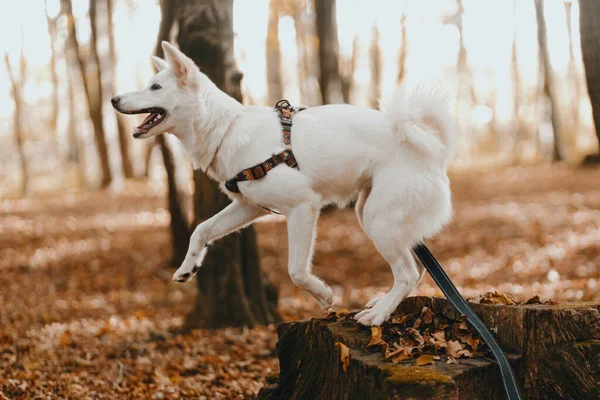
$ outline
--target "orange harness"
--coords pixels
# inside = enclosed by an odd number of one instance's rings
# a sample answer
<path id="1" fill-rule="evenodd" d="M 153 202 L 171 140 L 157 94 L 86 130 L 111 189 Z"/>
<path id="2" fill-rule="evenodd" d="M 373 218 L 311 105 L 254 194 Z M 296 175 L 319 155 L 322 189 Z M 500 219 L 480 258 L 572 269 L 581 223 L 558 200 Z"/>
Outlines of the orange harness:
<path id="1" fill-rule="evenodd" d="M 238 182 L 257 180 L 263 178 L 272 169 L 278 165 L 283 163 L 292 168 L 299 169 L 298 165 L 291 149 L 291 137 L 292 117 L 294 113 L 304 110 L 304 108 L 293 108 L 287 100 L 279 100 L 273 108 L 278 112 L 283 131 L 283 141 L 285 146 L 285 150 L 254 166 L 243 170 L 234 177 L 225 183 L 225 188 L 234 193 L 240 193 Z"/>

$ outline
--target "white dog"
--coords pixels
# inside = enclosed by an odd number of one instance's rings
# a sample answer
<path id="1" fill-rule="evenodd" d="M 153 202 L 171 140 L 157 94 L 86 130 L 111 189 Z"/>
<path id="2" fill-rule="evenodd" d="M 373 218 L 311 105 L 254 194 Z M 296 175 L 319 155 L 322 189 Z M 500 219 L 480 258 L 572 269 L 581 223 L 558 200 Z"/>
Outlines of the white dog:
<path id="1" fill-rule="evenodd" d="M 283 165 L 275 167 L 261 180 L 239 182 L 239 195 L 224 189 L 224 182 L 236 176 L 241 170 L 251 167 L 284 150 L 280 120 L 272 108 L 243 105 L 223 92 L 185 55 L 167 42 L 162 42 L 166 61 L 153 56 L 153 63 L 159 71 L 144 89 L 114 97 L 111 102 L 117 111 L 128 114 L 151 113 L 132 135 L 137 138 L 146 138 L 166 132 L 174 134 L 190 153 L 195 169 L 199 168 L 219 183 L 232 202 L 224 210 L 197 226 L 192 235 L 187 255 L 182 265 L 174 274 L 174 281 L 185 282 L 193 277 L 207 252 L 206 245 L 253 222 L 268 213 L 263 207 L 279 211 L 287 217 L 289 248 L 289 273 L 293 283 L 309 291 L 324 309 L 332 307 L 333 299 L 331 288 L 311 273 L 311 260 L 320 208 L 329 203 L 345 204 L 356 198 L 356 214 L 363 229 L 392 268 L 394 279 L 393 287 L 385 296 L 371 300 L 366 309 L 355 316 L 363 325 L 380 325 L 416 286 L 425 271 L 413 260 L 411 249 L 414 244 L 437 233 L 451 217 L 451 196 L 446 168 L 454 153 L 455 137 L 445 98 L 439 90 L 429 90 L 419 87 L 406 95 L 397 95 L 386 112 L 346 105 L 327 105 L 308 109 L 293 115 L 292 148 L 300 170 Z"/>

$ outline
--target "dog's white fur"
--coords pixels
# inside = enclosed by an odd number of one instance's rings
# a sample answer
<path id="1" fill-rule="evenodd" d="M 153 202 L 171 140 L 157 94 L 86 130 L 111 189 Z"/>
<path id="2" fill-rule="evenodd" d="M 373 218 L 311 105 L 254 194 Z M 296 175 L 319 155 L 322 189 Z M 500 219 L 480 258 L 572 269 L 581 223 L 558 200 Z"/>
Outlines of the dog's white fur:
<path id="1" fill-rule="evenodd" d="M 411 248 L 415 243 L 438 232 L 451 217 L 451 196 L 446 167 L 454 153 L 455 135 L 445 96 L 439 90 L 417 87 L 411 92 L 399 92 L 385 112 L 347 105 L 329 105 L 310 108 L 293 116 L 292 147 L 301 170 L 279 165 L 261 180 L 238 183 L 242 194 L 234 194 L 224 189 L 223 184 L 243 169 L 254 165 L 283 150 L 281 126 L 276 112 L 267 107 L 244 106 L 218 89 L 185 55 L 167 42 L 162 42 L 167 61 L 152 58 L 159 72 L 143 90 L 122 95 L 115 108 L 123 113 L 150 107 L 162 107 L 168 112 L 165 120 L 141 137 L 148 137 L 168 131 L 178 137 L 191 154 L 195 168 L 200 168 L 221 184 L 223 191 L 234 201 L 218 214 L 198 225 L 192 235 L 187 255 L 181 267 L 174 274 L 174 281 L 186 281 L 192 278 L 194 265 L 200 265 L 207 251 L 206 245 L 253 222 L 267 213 L 263 207 L 280 211 L 287 217 L 289 246 L 289 274 L 295 284 L 309 291 L 324 309 L 330 309 L 333 301 L 332 290 L 310 271 L 319 210 L 329 203 L 345 204 L 357 197 L 356 212 L 360 225 L 392 268 L 394 279 L 393 287 L 384 297 L 369 301 L 367 309 L 357 314 L 356 319 L 363 325 L 379 325 L 387 319 L 401 301 L 415 288 L 424 272 L 413 259 Z M 149 90 L 156 83 L 163 87 L 159 90 Z"/>

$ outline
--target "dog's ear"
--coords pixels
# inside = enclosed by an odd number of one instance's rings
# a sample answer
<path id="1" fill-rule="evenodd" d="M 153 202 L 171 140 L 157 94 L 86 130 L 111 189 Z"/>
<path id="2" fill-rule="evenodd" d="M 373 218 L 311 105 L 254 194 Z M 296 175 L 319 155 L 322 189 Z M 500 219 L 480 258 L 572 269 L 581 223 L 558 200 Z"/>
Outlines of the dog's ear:
<path id="1" fill-rule="evenodd" d="M 152 56 L 152 62 L 157 71 L 159 72 L 167 68 L 168 68 L 169 64 L 167 62 L 160 58 L 155 56 Z"/>
<path id="2" fill-rule="evenodd" d="M 161 44 L 165 54 L 165 58 L 172 68 L 175 76 L 179 83 L 183 86 L 191 85 L 193 77 L 193 70 L 195 66 L 194 62 L 178 49 L 164 40 Z"/>

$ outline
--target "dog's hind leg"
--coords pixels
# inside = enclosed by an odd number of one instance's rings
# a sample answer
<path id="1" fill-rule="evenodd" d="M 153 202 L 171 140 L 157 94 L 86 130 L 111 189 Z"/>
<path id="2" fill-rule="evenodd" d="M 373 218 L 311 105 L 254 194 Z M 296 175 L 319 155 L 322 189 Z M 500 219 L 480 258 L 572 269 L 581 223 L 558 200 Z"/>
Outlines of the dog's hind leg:
<path id="1" fill-rule="evenodd" d="M 321 280 L 311 273 L 311 263 L 316 232 L 316 225 L 318 218 L 320 209 L 320 205 L 305 203 L 291 210 L 287 215 L 288 234 L 289 246 L 289 255 L 288 266 L 290 278 L 295 285 L 305 289 L 313 295 L 323 309 L 328 310 L 333 304 L 333 295 L 331 289 Z"/>
<path id="2" fill-rule="evenodd" d="M 370 193 L 372 188 L 370 184 L 365 187 L 360 191 L 354 208 L 356 213 L 357 219 L 363 231 L 365 230 L 363 220 L 364 207 L 367 199 Z M 382 297 L 373 297 L 366 305 L 367 308 L 373 307 Z"/>
<path id="3" fill-rule="evenodd" d="M 395 262 L 391 263 L 392 270 L 394 277 L 394 284 L 391 290 L 384 296 L 376 301 L 372 308 L 365 309 L 356 315 L 355 318 L 359 323 L 369 326 L 378 326 L 388 319 L 391 314 L 402 300 L 414 289 L 415 285 L 419 278 L 418 272 L 410 250 L 406 249 L 400 257 Z"/>
<path id="4" fill-rule="evenodd" d="M 366 233 L 371 239 L 378 250 L 390 265 L 393 273 L 394 283 L 390 291 L 380 299 L 373 299 L 367 305 L 373 307 L 365 310 L 355 316 L 359 323 L 366 325 L 379 325 L 385 321 L 396 308 L 400 302 L 414 289 L 422 274 L 415 261 L 408 246 L 415 241 L 414 232 L 409 215 L 409 211 L 402 206 L 400 193 L 395 193 L 396 190 L 385 185 L 381 187 L 375 186 L 364 204 L 362 213 L 363 219 L 363 227 Z"/>

